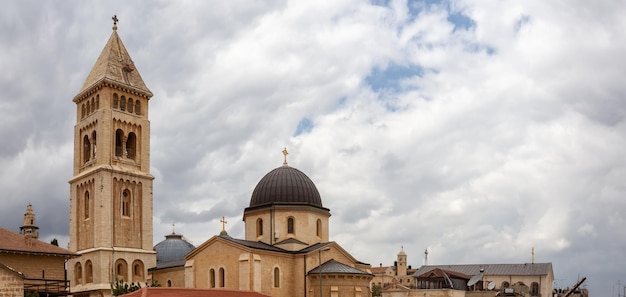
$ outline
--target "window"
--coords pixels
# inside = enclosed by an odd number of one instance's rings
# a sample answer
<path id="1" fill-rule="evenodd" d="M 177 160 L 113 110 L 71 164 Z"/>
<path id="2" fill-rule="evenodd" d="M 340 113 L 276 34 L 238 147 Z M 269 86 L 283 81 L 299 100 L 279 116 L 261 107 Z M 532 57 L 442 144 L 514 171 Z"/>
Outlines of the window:
<path id="1" fill-rule="evenodd" d="M 115 156 L 122 157 L 123 141 L 124 134 L 122 130 L 118 129 L 117 131 L 116 129 L 115 142 Z"/>
<path id="2" fill-rule="evenodd" d="M 280 288 L 280 271 L 278 267 L 275 267 L 274 270 L 274 287 L 278 288 L 279 286 Z"/>
<path id="3" fill-rule="evenodd" d="M 141 105 L 139 100 L 136 100 L 135 103 L 135 112 L 138 116 L 139 115 L 141 114 L 140 109 L 141 109 Z"/>
<path id="4" fill-rule="evenodd" d="M 92 145 L 92 150 L 93 154 L 92 155 L 95 160 L 96 156 L 96 144 L 97 142 L 96 131 L 93 131 L 92 134 L 91 141 L 93 142 Z"/>
<path id="5" fill-rule="evenodd" d="M 131 212 L 130 207 L 131 209 L 131 195 L 129 190 L 124 190 L 122 194 L 122 215 L 126 217 L 130 217 Z"/>
<path id="6" fill-rule="evenodd" d="M 131 132 L 130 134 L 129 132 L 128 138 L 126 142 L 126 157 L 130 159 L 135 159 L 136 151 L 136 144 L 137 140 L 135 133 Z"/>
<path id="7" fill-rule="evenodd" d="M 211 288 L 215 288 L 216 284 L 216 278 L 215 271 L 214 269 L 210 269 L 209 275 L 210 287 Z"/>
<path id="8" fill-rule="evenodd" d="M 84 163 L 86 163 L 90 160 L 91 150 L 91 143 L 88 136 L 86 134 L 83 138 L 83 153 Z"/>
<path id="9" fill-rule="evenodd" d="M 126 261 L 122 259 L 118 259 L 115 263 L 115 272 L 116 274 L 115 279 L 118 280 L 127 281 L 127 272 L 128 270 Z"/>
<path id="10" fill-rule="evenodd" d="M 259 218 L 258 220 L 257 218 L 257 227 L 256 234 L 257 232 L 257 237 L 263 235 L 263 220 Z"/>
<path id="11" fill-rule="evenodd" d="M 84 219 L 89 219 L 90 215 L 90 199 L 89 192 L 87 191 L 85 192 L 84 201 Z"/>
<path id="12" fill-rule="evenodd" d="M 128 102 L 127 108 L 128 112 L 132 113 L 133 111 L 134 106 L 132 98 L 130 98 L 129 97 Z"/>
<path id="13" fill-rule="evenodd" d="M 83 102 L 81 110 L 81 118 L 84 118 L 85 116 L 85 105 Z"/>
<path id="14" fill-rule="evenodd" d="M 93 281 L 93 269 L 92 262 L 89 260 L 87 260 L 85 264 L 85 273 L 86 283 L 92 283 Z"/>
<path id="15" fill-rule="evenodd" d="M 95 112 L 95 101 L 93 97 L 92 97 L 90 105 L 90 112 L 89 112 L 90 114 L 94 112 Z"/>
<path id="16" fill-rule="evenodd" d="M 139 260 L 135 260 L 133 263 L 133 282 L 142 282 L 144 281 L 143 277 L 144 273 L 144 267 L 143 263 Z"/>
<path id="17" fill-rule="evenodd" d="M 123 96 L 121 96 L 120 101 L 120 110 L 125 111 L 126 107 L 126 98 Z"/>
<path id="18" fill-rule="evenodd" d="M 287 221 L 287 227 L 288 231 L 286 231 L 290 234 L 294 234 L 295 233 L 294 226 L 294 219 L 293 217 L 289 217 Z"/>
<path id="19" fill-rule="evenodd" d="M 322 227 L 321 220 L 319 219 L 317 219 L 316 226 L 316 233 L 318 237 L 321 237 L 322 233 Z"/>
<path id="20" fill-rule="evenodd" d="M 114 93 L 113 96 L 113 108 L 116 109 L 118 108 L 118 95 Z"/>
<path id="21" fill-rule="evenodd" d="M 77 262 L 75 265 L 74 273 L 75 275 L 75 283 L 77 284 L 81 284 L 82 282 L 82 267 L 80 262 Z"/>
<path id="22" fill-rule="evenodd" d="M 96 95 L 96 109 L 99 109 L 99 95 Z"/>
<path id="23" fill-rule="evenodd" d="M 167 287 L 172 287 L 172 281 L 171 280 L 167 280 Z"/>
<path id="24" fill-rule="evenodd" d="M 225 273 L 224 268 L 220 268 L 219 271 L 219 286 L 221 287 L 225 287 Z"/>
<path id="25" fill-rule="evenodd" d="M 532 282 L 531 285 L 530 292 L 531 296 L 539 296 L 539 284 L 536 282 Z"/>

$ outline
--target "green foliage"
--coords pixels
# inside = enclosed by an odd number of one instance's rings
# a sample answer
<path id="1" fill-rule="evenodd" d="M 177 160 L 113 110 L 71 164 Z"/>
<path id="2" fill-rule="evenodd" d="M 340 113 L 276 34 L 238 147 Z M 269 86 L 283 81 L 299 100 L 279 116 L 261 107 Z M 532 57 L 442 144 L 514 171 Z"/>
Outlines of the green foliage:
<path id="1" fill-rule="evenodd" d="M 382 286 L 378 285 L 373 285 L 372 288 L 372 297 L 378 297 L 382 296 Z"/>
<path id="2" fill-rule="evenodd" d="M 161 284 L 158 283 L 158 280 L 152 280 L 152 283 L 151 284 L 147 284 L 147 287 L 161 287 Z"/>
<path id="3" fill-rule="evenodd" d="M 39 293 L 37 292 L 29 291 L 25 291 L 24 293 L 24 297 L 39 297 Z"/>
<path id="4" fill-rule="evenodd" d="M 115 282 L 115 283 L 111 284 L 112 296 L 118 296 L 132 292 L 141 289 L 141 286 L 138 282 L 137 284 L 133 283 L 129 284 L 120 279 Z"/>

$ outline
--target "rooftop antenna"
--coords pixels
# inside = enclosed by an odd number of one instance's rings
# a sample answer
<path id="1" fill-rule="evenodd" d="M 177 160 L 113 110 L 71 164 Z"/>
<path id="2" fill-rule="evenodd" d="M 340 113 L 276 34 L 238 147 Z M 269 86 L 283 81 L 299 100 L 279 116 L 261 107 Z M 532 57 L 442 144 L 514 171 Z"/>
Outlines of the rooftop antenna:
<path id="1" fill-rule="evenodd" d="M 424 265 L 428 265 L 428 250 L 426 249 L 424 253 L 425 254 L 425 258 Z"/>

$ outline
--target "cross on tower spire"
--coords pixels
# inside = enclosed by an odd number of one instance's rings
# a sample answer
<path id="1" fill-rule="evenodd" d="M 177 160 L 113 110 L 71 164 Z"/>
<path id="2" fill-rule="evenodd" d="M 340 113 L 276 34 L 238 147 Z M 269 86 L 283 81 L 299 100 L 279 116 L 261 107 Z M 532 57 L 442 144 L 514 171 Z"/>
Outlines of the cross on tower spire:
<path id="1" fill-rule="evenodd" d="M 223 232 L 227 231 L 225 229 L 225 224 L 227 224 L 227 222 L 225 218 L 223 216 L 220 221 L 222 224 L 222 232 Z"/>
<path id="2" fill-rule="evenodd" d="M 115 14 L 112 18 L 114 24 L 113 25 L 113 30 L 117 30 L 117 22 L 119 21 L 116 15 Z"/>

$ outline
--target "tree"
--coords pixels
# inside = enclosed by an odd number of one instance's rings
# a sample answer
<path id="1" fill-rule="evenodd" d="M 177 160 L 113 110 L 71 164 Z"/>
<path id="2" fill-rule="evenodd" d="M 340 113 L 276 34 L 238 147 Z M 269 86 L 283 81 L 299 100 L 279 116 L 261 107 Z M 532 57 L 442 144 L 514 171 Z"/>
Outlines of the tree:
<path id="1" fill-rule="evenodd" d="M 372 297 L 378 297 L 382 296 L 382 286 L 380 285 L 373 285 L 372 288 Z"/>
<path id="2" fill-rule="evenodd" d="M 136 284 L 134 283 L 129 284 L 120 279 L 115 282 L 115 283 L 111 284 L 112 296 L 118 296 L 135 291 L 141 289 L 141 287 L 139 283 Z"/>

